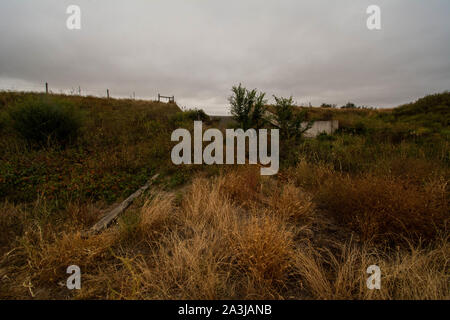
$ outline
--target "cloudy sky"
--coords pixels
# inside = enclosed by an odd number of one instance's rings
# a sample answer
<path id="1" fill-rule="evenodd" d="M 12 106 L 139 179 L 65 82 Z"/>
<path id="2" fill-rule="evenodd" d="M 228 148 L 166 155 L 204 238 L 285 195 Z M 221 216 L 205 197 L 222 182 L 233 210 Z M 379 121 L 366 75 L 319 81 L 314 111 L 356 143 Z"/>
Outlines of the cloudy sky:
<path id="1" fill-rule="evenodd" d="M 450 89 L 450 0 L 172 0 L 0 0 L 0 89 L 40 90 L 47 80 L 55 92 L 81 87 L 84 94 L 104 95 L 108 87 L 114 96 L 129 97 L 134 91 L 137 98 L 153 98 L 159 94 L 174 95 L 181 106 L 203 108 L 211 114 L 226 114 L 228 110 L 227 100 L 232 85 L 242 82 L 246 87 L 259 89 L 267 93 L 268 97 L 293 95 L 297 103 L 319 105 L 324 102 L 341 105 L 351 101 L 359 105 L 389 107 L 414 100 L 427 94 Z M 378 31 L 368 31 L 366 8 L 372 4 L 380 5 L 382 29 Z M 81 8 L 81 30 L 68 30 L 66 8 L 73 3 Z"/>

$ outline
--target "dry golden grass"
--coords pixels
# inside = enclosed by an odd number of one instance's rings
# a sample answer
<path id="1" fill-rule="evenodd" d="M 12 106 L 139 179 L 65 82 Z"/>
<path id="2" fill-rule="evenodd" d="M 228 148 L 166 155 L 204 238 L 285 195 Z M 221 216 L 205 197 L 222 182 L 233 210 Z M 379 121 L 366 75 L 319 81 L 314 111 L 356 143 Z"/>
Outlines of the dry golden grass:
<path id="1" fill-rule="evenodd" d="M 370 175 L 359 177 L 342 176 L 336 175 L 330 182 L 319 191 L 318 199 L 323 205 L 335 218 L 357 232 L 363 241 L 373 240 L 378 241 L 388 240 L 399 242 L 404 239 L 416 240 L 420 239 L 430 241 L 434 239 L 439 231 L 444 229 L 449 216 L 449 208 L 445 181 L 432 181 L 424 186 L 419 186 L 406 180 L 402 180 L 392 177 L 382 177 Z"/>
<path id="2" fill-rule="evenodd" d="M 300 222 L 307 224 L 312 221 L 314 206 L 311 196 L 291 183 L 288 183 L 272 191 L 269 200 L 269 208 L 273 215 L 280 218 L 293 222 L 293 221 Z"/>
<path id="3" fill-rule="evenodd" d="M 242 206 L 251 207 L 253 203 L 261 200 L 261 179 L 258 172 L 259 168 L 255 166 L 248 166 L 239 170 L 231 171 L 227 176 L 226 183 L 223 183 L 222 191 L 233 200 L 237 202 Z"/>
<path id="4" fill-rule="evenodd" d="M 325 245 L 316 241 L 315 236 L 334 238 L 320 229 L 321 219 L 310 196 L 292 183 L 283 183 L 272 178 L 261 178 L 257 169 L 246 167 L 215 178 L 197 177 L 181 198 L 174 193 L 158 193 L 151 195 L 140 210 L 132 210 L 120 219 L 119 224 L 102 234 L 83 239 L 73 226 L 59 232 L 24 222 L 26 231 L 15 244 L 15 248 L 3 257 L 0 266 L 0 298 L 149 299 L 449 299 L 449 283 L 448 261 L 450 249 L 445 235 L 429 245 L 417 244 L 395 250 L 348 238 L 342 241 L 336 238 Z M 82 271 L 82 290 L 72 293 L 57 284 L 66 280 L 66 268 L 73 264 L 79 265 Z M 371 291 L 366 288 L 366 268 L 373 264 L 380 266 L 382 273 L 382 290 Z M 90 219 L 90 214 L 84 213 L 78 228 Z M 5 203 L 3 211 L 19 210 Z M 441 189 L 443 184 L 429 185 L 432 190 Z M 5 220 L 10 225 L 10 217 Z"/>
<path id="5" fill-rule="evenodd" d="M 0 254 L 2 254 L 6 251 L 11 248 L 17 234 L 22 232 L 23 226 L 25 219 L 25 214 L 23 210 L 18 206 L 16 206 L 7 202 L 3 202 L 5 203 L 0 204 L 1 219 L 0 220 Z"/>
<path id="6" fill-rule="evenodd" d="M 247 221 L 237 230 L 230 234 L 230 252 L 232 255 L 232 261 L 236 266 L 240 273 L 244 274 L 252 285 L 252 289 L 257 288 L 269 290 L 275 288 L 280 288 L 284 286 L 289 274 L 294 252 L 293 233 L 282 223 L 278 219 L 267 216 L 263 217 L 252 217 Z"/>
<path id="7" fill-rule="evenodd" d="M 407 299 L 415 300 L 440 299 L 449 299 L 450 285 L 449 264 L 450 247 L 447 239 L 442 239 L 434 245 L 424 248 L 412 247 L 407 250 L 399 251 L 389 254 L 377 248 L 359 247 L 353 243 L 341 244 L 338 254 L 333 254 L 329 251 L 310 247 L 297 252 L 296 267 L 307 290 L 312 294 L 312 298 L 319 299 Z M 366 284 L 367 277 L 366 270 L 369 265 L 378 265 L 381 270 L 381 290 L 368 290 Z"/>
<path id="8" fill-rule="evenodd" d="M 390 167 L 390 171 L 396 174 L 366 173 L 355 175 L 345 174 L 335 171 L 329 166 L 319 163 L 314 165 L 302 160 L 291 174 L 291 178 L 297 185 L 307 188 L 314 194 L 314 200 L 320 208 L 325 210 L 334 220 L 357 234 L 362 241 L 389 242 L 394 245 L 405 244 L 409 242 L 432 241 L 436 238 L 438 234 L 447 232 L 450 208 L 448 181 L 442 173 L 434 173 L 420 162 L 415 162 L 417 171 L 406 174 L 405 170 L 400 170 L 396 164 Z"/>

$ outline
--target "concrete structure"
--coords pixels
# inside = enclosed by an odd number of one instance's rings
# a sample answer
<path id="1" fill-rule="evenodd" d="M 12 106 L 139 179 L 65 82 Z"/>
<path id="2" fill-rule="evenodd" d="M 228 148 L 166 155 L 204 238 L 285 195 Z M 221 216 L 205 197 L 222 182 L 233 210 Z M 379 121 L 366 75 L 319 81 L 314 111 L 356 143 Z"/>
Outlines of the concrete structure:
<path id="1" fill-rule="evenodd" d="M 304 136 L 308 138 L 316 138 L 319 134 L 324 133 L 331 135 L 337 130 L 339 129 L 339 120 L 331 120 L 329 121 L 315 121 L 310 129 L 305 132 Z M 211 120 L 216 123 L 216 126 L 221 129 L 225 129 L 236 123 L 231 116 L 210 116 Z M 266 113 L 266 119 L 270 121 L 276 128 L 279 125 L 273 119 L 270 113 Z M 304 129 L 307 124 L 306 122 L 302 124 Z"/>
<path id="2" fill-rule="evenodd" d="M 337 130 L 339 129 L 339 121 L 337 120 L 332 120 L 328 121 L 315 121 L 310 129 L 305 132 L 304 136 L 308 138 L 313 138 L 318 136 L 319 134 L 324 133 L 331 135 L 332 134 Z M 308 124 L 307 123 L 303 123 L 303 127 L 304 127 Z"/>
<path id="3" fill-rule="evenodd" d="M 338 120 L 331 120 L 327 121 L 314 121 L 311 128 L 304 133 L 305 138 L 316 138 L 319 134 L 324 133 L 331 135 L 339 128 L 339 124 Z M 270 122 L 270 123 L 276 127 L 279 127 L 279 125 L 275 118 L 274 114 L 269 111 L 265 111 L 264 118 Z M 304 128 L 309 124 L 306 122 L 302 122 L 302 128 Z"/>

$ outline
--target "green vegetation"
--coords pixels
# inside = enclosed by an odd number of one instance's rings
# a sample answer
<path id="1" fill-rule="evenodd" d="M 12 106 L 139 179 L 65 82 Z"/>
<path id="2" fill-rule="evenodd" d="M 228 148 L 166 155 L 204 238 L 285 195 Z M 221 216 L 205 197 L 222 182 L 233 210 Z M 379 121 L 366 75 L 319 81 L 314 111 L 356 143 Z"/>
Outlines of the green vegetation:
<path id="1" fill-rule="evenodd" d="M 176 104 L 70 96 L 0 92 L 0 298 L 22 298 L 191 299 L 449 299 L 448 257 L 450 253 L 448 225 L 450 200 L 449 92 L 433 95 L 393 110 L 377 110 L 365 108 L 301 108 L 293 106 L 292 99 L 276 98 L 275 106 L 263 106 L 263 95 L 239 86 L 233 88 L 234 96 L 230 101 L 240 126 L 271 126 L 260 121 L 259 111 L 252 115 L 255 106 L 271 110 L 282 125 L 282 171 L 275 177 L 260 177 L 258 167 L 174 166 L 170 160 L 172 130 L 182 127 L 192 130 L 194 120 L 210 121 L 202 110 L 181 111 Z M 92 226 L 104 212 L 139 188 L 156 172 L 162 175 L 156 186 L 121 216 L 117 224 L 101 234 L 83 238 L 81 233 Z M 77 119 L 77 139 L 58 138 L 56 127 L 23 135 L 20 123 L 44 124 L 40 113 L 29 112 L 32 108 L 43 109 L 46 119 Z M 341 127 L 334 135 L 323 134 L 314 139 L 299 139 L 299 122 L 338 119 Z M 83 290 L 74 292 L 62 289 L 57 283 L 67 279 L 66 267 L 73 264 L 79 265 L 83 273 Z M 382 290 L 366 290 L 367 267 L 373 264 L 380 266 L 383 275 Z M 50 137 L 51 143 L 35 138 Z"/>
<path id="2" fill-rule="evenodd" d="M 172 116 L 170 120 L 175 123 L 177 123 L 181 125 L 187 121 L 195 121 L 210 122 L 210 117 L 201 109 L 195 109 L 191 110 L 187 110 L 182 113 L 177 113 Z"/>
<path id="3" fill-rule="evenodd" d="M 393 115 L 396 120 L 412 123 L 416 123 L 429 128 L 442 128 L 450 126 L 450 92 L 443 92 L 445 93 L 430 95 L 422 98 L 415 102 L 401 106 L 393 111 Z"/>
<path id="4" fill-rule="evenodd" d="M 266 93 L 258 93 L 256 89 L 250 91 L 239 84 L 239 86 L 233 86 L 232 90 L 233 94 L 229 99 L 231 107 L 231 113 L 242 129 L 245 131 L 250 128 L 259 129 L 264 123 L 263 117 L 265 110 L 265 105 L 266 101 L 264 99 Z"/>
<path id="5" fill-rule="evenodd" d="M 165 104 L 153 102 L 60 96 L 47 96 L 37 94 L 1 93 L 0 114 L 8 120 L 3 128 L 0 143 L 0 199 L 16 203 L 36 201 L 40 197 L 60 207 L 71 201 L 102 201 L 110 203 L 127 196 L 143 185 L 154 172 L 168 173 L 178 171 L 172 165 L 170 159 L 170 133 L 179 126 L 192 126 L 191 119 L 182 117 L 178 122 L 173 119 L 178 115 L 184 115 L 175 104 Z M 47 136 L 62 139 L 72 137 L 80 123 L 77 141 L 62 148 L 56 143 L 46 144 Z M 40 141 L 45 148 L 36 149 L 30 146 L 29 141 Z M 83 114 L 82 118 L 74 116 Z"/>
<path id="6" fill-rule="evenodd" d="M 23 137 L 30 145 L 34 143 L 40 146 L 48 145 L 55 143 L 62 145 L 72 142 L 76 139 L 81 125 L 81 116 L 75 112 L 74 107 L 67 101 L 57 101 L 49 97 L 41 96 L 36 99 L 29 97 L 18 103 L 10 109 L 9 115 L 12 120 L 13 126 L 17 133 Z"/>
<path id="7" fill-rule="evenodd" d="M 278 97 L 274 96 L 276 103 L 274 106 L 274 119 L 278 125 L 280 132 L 280 137 L 282 141 L 288 140 L 286 141 L 292 142 L 297 140 L 312 126 L 312 121 L 307 125 L 303 127 L 302 123 L 306 121 L 307 117 L 307 112 L 303 110 L 299 112 L 296 112 L 295 107 L 293 103 L 293 97 L 287 98 Z"/>

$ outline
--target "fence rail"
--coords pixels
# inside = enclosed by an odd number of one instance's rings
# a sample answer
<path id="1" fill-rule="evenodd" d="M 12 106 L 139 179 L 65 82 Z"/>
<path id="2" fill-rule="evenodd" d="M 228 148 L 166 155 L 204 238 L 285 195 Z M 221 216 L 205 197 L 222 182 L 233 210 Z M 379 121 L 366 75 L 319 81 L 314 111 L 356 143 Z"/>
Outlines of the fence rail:
<path id="1" fill-rule="evenodd" d="M 175 102 L 175 97 L 173 96 L 169 97 L 171 96 L 165 96 L 158 94 L 158 102 L 161 102 L 161 99 L 168 99 L 169 104 L 170 103 L 173 102 L 171 103 Z"/>
<path id="2" fill-rule="evenodd" d="M 73 96 L 82 96 L 87 97 L 89 96 L 103 98 L 114 98 L 112 92 L 109 88 L 105 89 L 95 88 L 84 88 L 80 86 L 67 89 L 52 89 L 49 83 L 47 81 L 43 86 L 33 85 L 26 85 L 10 86 L 0 85 L 0 91 L 34 92 L 36 93 L 57 94 Z M 175 96 L 165 96 L 158 94 L 157 100 L 155 99 L 140 99 L 145 100 L 156 101 L 161 102 L 162 99 L 167 99 L 170 104 L 175 102 Z M 136 93 L 132 92 L 129 96 L 125 95 L 115 95 L 115 98 L 122 99 L 129 99 L 136 100 Z M 105 94 L 101 94 L 102 91 Z"/>

